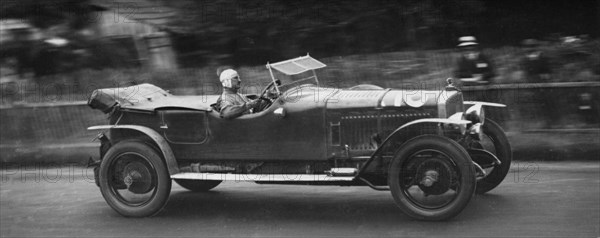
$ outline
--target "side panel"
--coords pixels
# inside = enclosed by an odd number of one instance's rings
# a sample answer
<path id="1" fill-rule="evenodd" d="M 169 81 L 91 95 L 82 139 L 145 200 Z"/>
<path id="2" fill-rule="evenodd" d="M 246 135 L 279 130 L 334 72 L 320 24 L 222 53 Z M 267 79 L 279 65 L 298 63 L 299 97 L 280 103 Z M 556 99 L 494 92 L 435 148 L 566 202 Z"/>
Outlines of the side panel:
<path id="1" fill-rule="evenodd" d="M 351 156 L 364 156 L 371 155 L 378 146 L 375 139 L 383 140 L 397 128 L 411 121 L 423 118 L 432 118 L 436 117 L 436 107 L 426 106 L 428 107 L 416 108 L 389 107 L 384 109 L 366 108 L 359 108 L 328 110 L 327 118 L 329 122 L 328 137 L 332 146 L 330 148 L 330 154 L 337 156 L 348 156 L 345 151 L 347 145 Z"/>
<path id="2" fill-rule="evenodd" d="M 303 103 L 299 102 L 289 103 L 284 103 L 277 101 L 267 110 L 259 113 L 246 115 L 233 119 L 221 119 L 218 112 L 205 112 L 209 130 L 207 140 L 201 144 L 183 144 L 171 143 L 176 156 L 180 160 L 250 160 L 273 160 L 317 160 L 326 159 L 326 139 L 324 121 L 324 109 L 313 103 Z M 286 115 L 282 117 L 274 114 L 274 109 L 283 108 Z"/>

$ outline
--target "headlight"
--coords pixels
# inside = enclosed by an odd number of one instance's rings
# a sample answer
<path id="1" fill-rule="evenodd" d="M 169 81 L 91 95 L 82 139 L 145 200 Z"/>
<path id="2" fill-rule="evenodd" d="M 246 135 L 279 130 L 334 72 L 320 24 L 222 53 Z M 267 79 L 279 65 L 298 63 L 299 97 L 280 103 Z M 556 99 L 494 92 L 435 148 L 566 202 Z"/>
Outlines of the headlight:
<path id="1" fill-rule="evenodd" d="M 471 121 L 474 124 L 479 123 L 483 124 L 485 120 L 485 115 L 483 107 L 481 104 L 475 104 L 467 109 L 463 115 L 464 115 L 464 119 Z"/>

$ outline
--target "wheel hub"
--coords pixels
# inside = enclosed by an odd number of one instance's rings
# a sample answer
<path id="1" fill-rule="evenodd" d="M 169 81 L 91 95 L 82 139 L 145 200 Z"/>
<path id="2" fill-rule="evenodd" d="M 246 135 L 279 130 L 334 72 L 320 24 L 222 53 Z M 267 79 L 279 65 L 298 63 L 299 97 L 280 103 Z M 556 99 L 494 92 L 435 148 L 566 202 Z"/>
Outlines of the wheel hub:
<path id="1" fill-rule="evenodd" d="M 128 175 L 124 178 L 124 184 L 128 187 L 129 187 L 133 184 L 133 180 L 132 176 Z"/>
<path id="2" fill-rule="evenodd" d="M 154 188 L 154 184 L 152 182 L 152 175 L 148 168 L 143 164 L 139 162 L 132 162 L 127 164 L 123 170 L 123 182 L 127 187 L 128 190 L 136 194 L 142 194 L 146 193 L 150 191 Z"/>
<path id="3" fill-rule="evenodd" d="M 421 190 L 427 195 L 439 195 L 444 193 L 449 190 L 452 182 L 452 171 L 449 164 L 445 161 L 441 159 L 437 158 L 430 158 L 425 160 L 418 166 L 417 171 L 418 185 Z"/>
<path id="4" fill-rule="evenodd" d="M 425 175 L 421 181 L 420 184 L 426 187 L 430 187 L 435 183 L 438 181 L 439 173 L 435 170 L 429 170 L 425 172 Z"/>

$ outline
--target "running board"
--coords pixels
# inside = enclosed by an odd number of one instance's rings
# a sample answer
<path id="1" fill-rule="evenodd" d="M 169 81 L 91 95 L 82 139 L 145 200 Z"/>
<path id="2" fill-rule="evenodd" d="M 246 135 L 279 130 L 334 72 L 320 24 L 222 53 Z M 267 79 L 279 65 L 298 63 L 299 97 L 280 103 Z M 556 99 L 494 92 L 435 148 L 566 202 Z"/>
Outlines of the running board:
<path id="1" fill-rule="evenodd" d="M 172 175 L 171 178 L 174 179 L 205 180 L 239 181 L 246 181 L 250 182 L 257 181 L 274 181 L 272 182 L 282 181 L 291 182 L 289 181 L 308 182 L 348 181 L 352 181 L 356 178 L 353 176 L 330 176 L 326 174 L 253 174 L 209 173 L 195 173 L 185 172 Z"/>

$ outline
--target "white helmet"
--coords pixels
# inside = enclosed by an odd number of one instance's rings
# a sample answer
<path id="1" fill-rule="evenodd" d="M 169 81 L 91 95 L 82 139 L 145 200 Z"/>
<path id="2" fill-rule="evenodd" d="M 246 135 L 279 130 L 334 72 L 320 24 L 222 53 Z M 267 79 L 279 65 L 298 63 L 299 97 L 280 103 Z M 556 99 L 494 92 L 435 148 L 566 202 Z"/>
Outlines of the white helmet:
<path id="1" fill-rule="evenodd" d="M 232 79 L 237 76 L 238 77 L 239 77 L 238 72 L 232 69 L 228 69 L 221 72 L 220 77 L 220 82 L 221 82 L 223 87 L 232 88 Z"/>

